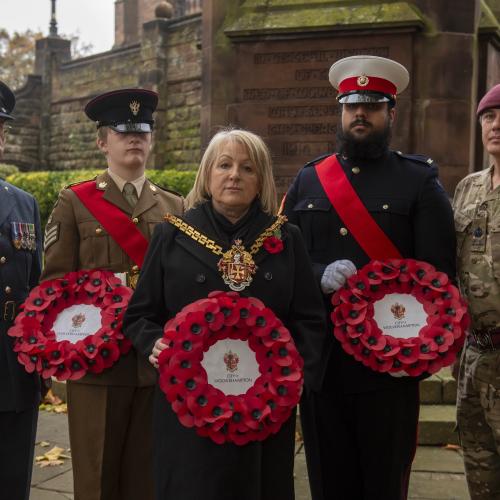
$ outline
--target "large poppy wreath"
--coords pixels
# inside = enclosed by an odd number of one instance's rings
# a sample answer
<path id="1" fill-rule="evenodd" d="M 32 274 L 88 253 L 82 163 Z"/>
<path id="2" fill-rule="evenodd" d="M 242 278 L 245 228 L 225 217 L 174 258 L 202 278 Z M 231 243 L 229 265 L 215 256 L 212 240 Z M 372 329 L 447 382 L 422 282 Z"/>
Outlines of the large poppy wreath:
<path id="1" fill-rule="evenodd" d="M 18 360 L 30 374 L 35 371 L 45 378 L 54 376 L 59 380 L 76 380 L 88 373 L 99 373 L 113 365 L 122 354 L 126 354 L 131 346 L 130 341 L 124 337 L 121 331 L 123 316 L 132 293 L 131 289 L 122 285 L 121 280 L 109 271 L 95 270 L 71 272 L 60 278 L 43 282 L 32 290 L 23 305 L 22 312 L 17 316 L 14 325 L 8 330 L 8 335 L 15 338 L 14 351 L 18 353 Z M 64 339 L 58 339 L 54 327 L 60 314 L 72 307 L 81 305 L 94 306 L 100 309 L 100 316 L 96 315 L 97 328 L 95 332 L 74 342 Z M 74 308 L 76 312 L 70 314 L 70 328 L 76 331 L 86 322 L 85 314 Z"/>
<path id="2" fill-rule="evenodd" d="M 334 327 L 334 335 L 340 342 L 345 351 L 366 366 L 378 372 L 386 372 L 397 376 L 401 375 L 418 376 L 425 372 L 432 374 L 453 363 L 464 342 L 465 336 L 464 332 L 469 323 L 466 303 L 461 297 L 457 288 L 451 284 L 447 275 L 437 271 L 431 264 L 409 259 L 374 261 L 365 266 L 356 274 L 348 279 L 346 285 L 332 296 L 333 311 L 331 316 Z M 422 305 L 426 320 L 413 336 L 397 337 L 395 333 L 400 322 L 404 329 L 405 308 L 395 300 L 390 309 L 395 319 L 394 330 L 383 330 L 375 319 L 377 303 L 387 297 L 391 305 L 391 294 L 411 295 Z"/>
<path id="3" fill-rule="evenodd" d="M 303 382 L 303 361 L 297 350 L 289 332 L 275 314 L 258 299 L 240 297 L 237 292 L 211 292 L 208 297 L 189 304 L 165 325 L 163 338 L 168 347 L 159 355 L 160 386 L 182 425 L 195 428 L 199 435 L 208 437 L 218 444 L 228 442 L 243 445 L 251 441 L 261 441 L 279 430 L 282 424 L 288 419 L 299 400 Z M 203 361 L 211 347 L 220 342 L 224 345 L 226 339 L 244 341 L 257 362 L 258 371 L 252 386 L 243 394 L 227 394 L 210 383 Z M 232 371 L 237 363 L 237 354 L 232 352 L 223 356 L 220 364 L 227 364 L 227 370 Z"/>

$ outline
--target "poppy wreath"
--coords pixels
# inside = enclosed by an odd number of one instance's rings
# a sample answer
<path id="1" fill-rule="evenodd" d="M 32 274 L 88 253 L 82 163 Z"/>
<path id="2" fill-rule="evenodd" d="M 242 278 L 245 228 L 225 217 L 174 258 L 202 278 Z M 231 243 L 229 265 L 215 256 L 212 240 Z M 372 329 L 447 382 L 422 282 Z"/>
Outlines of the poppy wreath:
<path id="1" fill-rule="evenodd" d="M 430 264 L 410 259 L 395 259 L 384 261 L 372 261 L 348 279 L 345 285 L 332 296 L 332 303 L 334 308 L 331 317 L 334 327 L 334 335 L 341 344 L 344 351 L 366 366 L 377 372 L 386 372 L 395 376 L 418 376 L 424 373 L 432 374 L 453 363 L 465 340 L 465 330 L 470 322 L 466 303 L 455 286 L 451 284 L 447 275 L 438 271 Z M 387 334 L 379 328 L 374 318 L 374 303 L 389 293 L 410 294 L 422 304 L 427 317 L 427 324 L 420 329 L 417 336 L 410 338 L 397 338 Z"/>
<path id="2" fill-rule="evenodd" d="M 216 291 L 209 294 L 208 298 L 196 301 L 185 307 L 165 325 L 163 338 L 168 347 L 162 351 L 159 357 L 159 384 L 181 424 L 189 428 L 194 428 L 200 436 L 208 437 L 218 444 L 230 442 L 240 446 L 252 441 L 262 441 L 279 430 L 299 401 L 303 383 L 303 361 L 297 350 L 289 332 L 276 315 L 259 300 L 252 297 L 244 298 L 235 292 Z M 246 393 L 238 395 L 227 395 L 208 382 L 207 374 L 201 363 L 205 352 L 215 343 L 225 339 L 236 339 L 248 342 L 248 346 L 255 354 L 260 374 Z"/>
<path id="3" fill-rule="evenodd" d="M 99 373 L 113 365 L 119 358 L 130 350 L 131 344 L 121 331 L 123 317 L 132 293 L 131 289 L 122 285 L 121 280 L 109 271 L 98 270 L 88 271 L 69 272 L 61 278 L 45 281 L 31 291 L 13 325 L 8 331 L 8 335 L 15 338 L 14 351 L 18 353 L 18 360 L 25 368 L 28 373 L 38 372 L 43 378 L 55 377 L 59 380 L 76 380 L 88 373 Z M 74 343 L 67 340 L 57 340 L 53 326 L 59 314 L 68 307 L 81 304 L 93 305 L 101 309 L 101 326 L 98 331 Z"/>

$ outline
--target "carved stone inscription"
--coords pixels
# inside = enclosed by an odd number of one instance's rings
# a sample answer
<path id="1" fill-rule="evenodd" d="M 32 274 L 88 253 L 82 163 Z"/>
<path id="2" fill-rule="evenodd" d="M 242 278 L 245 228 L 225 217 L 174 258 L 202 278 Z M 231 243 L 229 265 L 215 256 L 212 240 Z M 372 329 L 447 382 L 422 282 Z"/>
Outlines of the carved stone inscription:
<path id="1" fill-rule="evenodd" d="M 407 60 L 410 46 L 410 39 L 398 34 L 394 36 L 350 37 L 337 37 L 329 39 L 319 39 L 283 41 L 267 41 L 237 44 L 238 60 L 236 73 L 237 101 L 228 107 L 228 121 L 253 131 L 263 136 L 271 148 L 280 190 L 302 165 L 318 156 L 335 150 L 335 138 L 340 111 L 340 107 L 335 98 L 338 92 L 329 84 L 328 75 L 331 64 L 344 57 L 363 54 L 394 58 L 407 66 L 412 62 Z"/>

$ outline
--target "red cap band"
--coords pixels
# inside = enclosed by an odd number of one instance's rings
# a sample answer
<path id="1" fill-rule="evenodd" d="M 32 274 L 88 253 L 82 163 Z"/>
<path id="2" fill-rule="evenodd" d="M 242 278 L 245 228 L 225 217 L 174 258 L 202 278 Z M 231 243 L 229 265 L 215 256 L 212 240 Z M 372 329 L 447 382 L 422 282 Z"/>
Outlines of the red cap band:
<path id="1" fill-rule="evenodd" d="M 388 80 L 382 78 L 362 75 L 357 77 L 350 77 L 343 80 L 339 85 L 339 93 L 342 94 L 353 91 L 370 91 L 379 92 L 395 96 L 397 93 L 397 89 L 395 85 Z"/>

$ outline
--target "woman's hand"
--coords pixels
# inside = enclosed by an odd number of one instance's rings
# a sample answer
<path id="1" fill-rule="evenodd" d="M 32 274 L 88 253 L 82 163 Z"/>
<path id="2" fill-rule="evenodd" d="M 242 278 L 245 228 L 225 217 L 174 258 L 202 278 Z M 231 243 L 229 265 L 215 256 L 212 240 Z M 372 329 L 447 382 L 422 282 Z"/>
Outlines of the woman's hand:
<path id="1" fill-rule="evenodd" d="M 155 343 L 150 356 L 149 357 L 149 362 L 156 368 L 158 368 L 158 358 L 161 352 L 168 347 L 163 341 L 163 338 L 160 337 Z"/>

